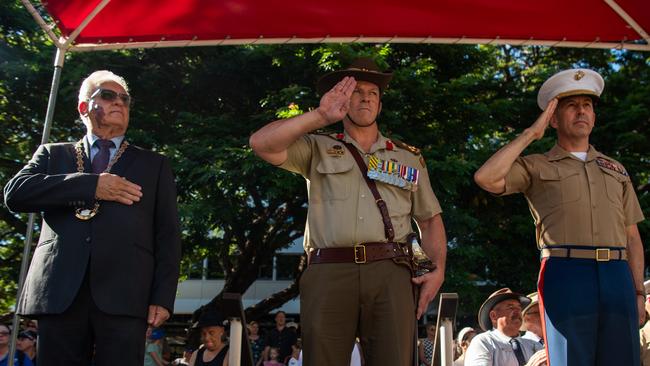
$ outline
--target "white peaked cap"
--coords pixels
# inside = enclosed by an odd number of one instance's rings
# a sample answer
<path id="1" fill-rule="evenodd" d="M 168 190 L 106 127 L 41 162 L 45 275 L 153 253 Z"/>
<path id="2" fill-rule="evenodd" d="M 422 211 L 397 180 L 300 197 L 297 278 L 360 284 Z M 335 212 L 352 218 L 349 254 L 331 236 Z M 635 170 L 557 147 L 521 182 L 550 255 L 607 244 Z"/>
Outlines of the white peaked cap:
<path id="1" fill-rule="evenodd" d="M 591 95 L 599 98 L 604 88 L 604 80 L 600 74 L 590 69 L 571 69 L 558 72 L 545 81 L 539 91 L 537 99 L 538 106 L 544 111 L 549 103 L 553 98 L 561 98 L 576 95 Z"/>

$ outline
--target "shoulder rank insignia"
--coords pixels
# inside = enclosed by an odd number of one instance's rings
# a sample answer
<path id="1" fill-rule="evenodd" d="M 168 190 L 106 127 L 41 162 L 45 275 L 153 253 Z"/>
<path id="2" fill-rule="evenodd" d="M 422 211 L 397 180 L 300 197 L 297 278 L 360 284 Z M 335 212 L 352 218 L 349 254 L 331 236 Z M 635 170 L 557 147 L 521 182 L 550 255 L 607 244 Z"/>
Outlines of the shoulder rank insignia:
<path id="1" fill-rule="evenodd" d="M 333 145 L 331 148 L 327 149 L 327 154 L 331 156 L 338 157 L 342 156 L 345 154 L 345 150 L 343 147 L 343 146 L 336 144 L 337 145 Z"/>
<path id="2" fill-rule="evenodd" d="M 601 157 L 597 157 L 596 160 L 597 165 L 602 168 L 614 171 L 624 176 L 629 176 L 625 169 L 622 166 L 611 161 Z"/>
<path id="3" fill-rule="evenodd" d="M 394 144 L 395 145 L 403 149 L 408 151 L 414 155 L 419 155 L 419 159 L 420 163 L 423 168 L 425 167 L 425 163 L 424 159 L 421 155 L 421 150 L 418 148 L 411 145 L 409 145 L 399 140 L 392 139 L 394 140 L 391 140 Z"/>
<path id="4" fill-rule="evenodd" d="M 394 140 L 391 140 L 395 145 L 401 148 L 410 152 L 415 155 L 420 155 L 421 151 L 416 147 L 407 144 L 399 140 L 398 140 L 392 139 Z"/>
<path id="5" fill-rule="evenodd" d="M 419 177 L 419 170 L 415 168 L 400 164 L 397 162 L 390 160 L 384 160 L 380 159 L 374 155 L 369 155 L 367 176 L 371 179 L 376 180 L 408 190 L 412 191 L 416 191 Z"/>

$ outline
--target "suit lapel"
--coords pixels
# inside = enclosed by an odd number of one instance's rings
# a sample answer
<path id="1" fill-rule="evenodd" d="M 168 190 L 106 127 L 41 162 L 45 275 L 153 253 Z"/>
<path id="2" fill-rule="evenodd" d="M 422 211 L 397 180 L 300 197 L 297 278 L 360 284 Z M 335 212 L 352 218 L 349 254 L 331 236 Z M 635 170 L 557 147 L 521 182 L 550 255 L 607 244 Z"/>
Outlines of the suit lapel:
<path id="1" fill-rule="evenodd" d="M 123 176 L 131 165 L 136 159 L 138 152 L 137 148 L 131 145 L 129 145 L 126 149 L 122 155 L 112 167 L 110 173 L 118 175 Z"/>

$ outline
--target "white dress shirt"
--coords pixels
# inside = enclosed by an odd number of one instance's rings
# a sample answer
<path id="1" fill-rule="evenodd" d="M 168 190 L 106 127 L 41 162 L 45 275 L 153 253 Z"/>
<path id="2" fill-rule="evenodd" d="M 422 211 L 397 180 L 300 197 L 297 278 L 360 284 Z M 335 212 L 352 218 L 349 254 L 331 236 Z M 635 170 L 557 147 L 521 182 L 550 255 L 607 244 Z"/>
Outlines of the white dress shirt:
<path id="1" fill-rule="evenodd" d="M 497 329 L 494 329 L 489 331 L 479 334 L 473 338 L 467 351 L 465 358 L 465 366 L 519 366 L 517 359 L 510 343 L 511 337 L 507 336 Z M 516 338 L 520 345 L 525 359 L 528 360 L 536 352 L 544 348 L 540 343 L 520 337 Z"/>

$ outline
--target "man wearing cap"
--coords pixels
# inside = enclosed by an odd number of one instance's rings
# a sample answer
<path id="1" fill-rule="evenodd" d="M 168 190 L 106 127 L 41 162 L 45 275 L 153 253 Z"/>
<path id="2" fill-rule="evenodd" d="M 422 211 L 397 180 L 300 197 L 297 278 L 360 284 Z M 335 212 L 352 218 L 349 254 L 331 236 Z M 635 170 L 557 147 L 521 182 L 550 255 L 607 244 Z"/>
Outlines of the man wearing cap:
<path id="1" fill-rule="evenodd" d="M 526 296 L 532 301 L 522 310 L 523 323 L 521 330 L 526 332 L 522 337 L 526 339 L 530 339 L 543 345 L 543 335 L 537 291 Z"/>
<path id="2" fill-rule="evenodd" d="M 644 319 L 643 306 L 645 295 L 643 284 L 643 247 L 637 226 L 644 218 L 628 173 L 619 162 L 599 152 L 589 144 L 589 137 L 595 123 L 594 101 L 598 100 L 605 83 L 598 73 L 587 69 L 571 69 L 555 74 L 542 85 L 538 95 L 538 105 L 544 111 L 533 125 L 491 157 L 475 174 L 475 180 L 484 189 L 500 196 L 520 192 L 525 195 L 535 222 L 537 242 L 542 258 L 538 289 L 550 366 L 608 364 L 639 365 L 639 321 Z M 557 130 L 557 143 L 548 153 L 519 156 L 526 147 L 543 136 L 549 124 Z"/>
<path id="3" fill-rule="evenodd" d="M 0 366 L 7 366 L 9 362 L 9 346 L 11 334 L 11 330 L 8 325 L 0 323 Z M 32 366 L 33 364 L 30 358 L 26 354 L 21 351 L 17 349 L 14 355 L 14 365 L 19 366 Z"/>
<path id="4" fill-rule="evenodd" d="M 19 332 L 17 336 L 16 349 L 23 352 L 27 357 L 29 357 L 33 364 L 37 364 L 36 360 L 37 356 L 36 345 L 37 333 L 32 330 L 24 330 Z"/>
<path id="5" fill-rule="evenodd" d="M 485 332 L 475 336 L 470 344 L 465 357 L 465 365 L 478 366 L 523 366 L 537 351 L 544 349 L 542 345 L 536 342 L 519 337 L 519 329 L 522 323 L 522 308 L 530 303 L 530 299 L 520 294 L 513 292 L 508 288 L 503 288 L 491 294 L 481 307 L 478 314 L 479 325 Z"/>
<path id="6" fill-rule="evenodd" d="M 253 150 L 263 159 L 282 168 L 302 175 L 307 180 L 309 206 L 304 243 L 310 262 L 300 281 L 302 328 L 305 366 L 349 364 L 355 337 L 359 336 L 367 365 L 410 365 L 415 358 L 415 316 L 421 317 L 443 282 L 446 251 L 446 241 L 440 206 L 431 188 L 426 167 L 418 149 L 385 137 L 379 131 L 376 119 L 382 107 L 381 98 L 393 74 L 381 72 L 372 59 L 357 59 L 349 68 L 324 75 L 318 82 L 318 90 L 323 95 L 318 108 L 294 118 L 272 122 L 252 135 L 250 141 Z M 418 224 L 423 248 L 436 269 L 412 279 L 410 268 L 396 262 L 411 260 L 411 248 L 406 242 L 412 231 L 412 219 Z M 343 122 L 344 133 L 326 135 L 310 133 L 339 121 Z M 411 282 L 420 287 L 419 300 L 415 300 Z"/>
<path id="7" fill-rule="evenodd" d="M 190 366 L 221 366 L 228 365 L 229 351 L 229 345 L 224 341 L 226 340 L 225 319 L 221 313 L 216 309 L 212 308 L 205 308 L 202 313 L 196 326 L 201 332 L 201 339 L 203 346 L 193 353 L 190 362 Z"/>

